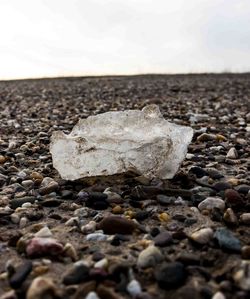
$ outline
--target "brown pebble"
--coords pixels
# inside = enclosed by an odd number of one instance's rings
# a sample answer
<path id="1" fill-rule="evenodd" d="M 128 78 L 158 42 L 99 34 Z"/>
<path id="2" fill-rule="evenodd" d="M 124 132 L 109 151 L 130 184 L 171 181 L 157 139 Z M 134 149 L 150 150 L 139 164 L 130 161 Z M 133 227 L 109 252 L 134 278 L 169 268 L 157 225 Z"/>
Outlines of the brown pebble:
<path id="1" fill-rule="evenodd" d="M 97 228 L 103 230 L 105 234 L 114 234 L 118 233 L 123 234 L 130 234 L 135 230 L 136 226 L 136 224 L 132 221 L 122 217 L 118 216 L 107 216 L 109 217 L 105 217 L 97 226 Z"/>

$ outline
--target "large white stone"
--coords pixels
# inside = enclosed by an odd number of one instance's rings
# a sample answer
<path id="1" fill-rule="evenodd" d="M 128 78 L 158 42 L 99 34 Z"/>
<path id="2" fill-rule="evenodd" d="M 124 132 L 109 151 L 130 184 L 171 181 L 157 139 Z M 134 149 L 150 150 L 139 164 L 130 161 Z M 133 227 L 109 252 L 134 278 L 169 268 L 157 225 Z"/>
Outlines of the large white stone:
<path id="1" fill-rule="evenodd" d="M 53 132 L 51 139 L 50 150 L 53 161 L 53 165 L 59 172 L 63 179 L 74 180 L 86 177 L 105 176 L 133 172 L 139 175 L 143 175 L 150 179 L 156 177 L 163 179 L 172 179 L 186 155 L 188 145 L 191 141 L 193 134 L 192 128 L 171 123 L 164 119 L 157 105 L 148 105 L 141 110 L 131 110 L 115 112 L 109 112 L 89 117 L 86 119 L 80 119 L 69 135 L 67 135 L 60 131 Z"/>

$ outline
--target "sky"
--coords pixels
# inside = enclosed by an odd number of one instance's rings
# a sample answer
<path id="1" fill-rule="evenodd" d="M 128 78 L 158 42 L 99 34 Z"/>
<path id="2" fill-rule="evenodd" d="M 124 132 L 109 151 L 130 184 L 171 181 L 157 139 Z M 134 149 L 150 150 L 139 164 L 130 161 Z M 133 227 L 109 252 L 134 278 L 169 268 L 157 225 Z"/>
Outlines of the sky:
<path id="1" fill-rule="evenodd" d="M 100 75 L 120 75 L 154 73 L 227 72 L 241 72 L 250 71 L 250 0 L 97 0 L 0 0 L 0 79 L 32 78 L 41 77 Z"/>

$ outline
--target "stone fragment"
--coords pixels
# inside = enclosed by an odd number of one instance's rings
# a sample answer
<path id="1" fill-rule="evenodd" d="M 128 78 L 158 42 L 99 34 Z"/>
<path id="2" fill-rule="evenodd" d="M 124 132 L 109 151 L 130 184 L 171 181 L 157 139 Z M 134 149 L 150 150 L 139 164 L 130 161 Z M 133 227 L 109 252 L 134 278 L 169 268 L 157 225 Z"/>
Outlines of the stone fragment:
<path id="1" fill-rule="evenodd" d="M 213 230 L 210 228 L 202 228 L 197 231 L 193 232 L 190 237 L 194 242 L 201 244 L 206 244 L 210 242 L 210 241 L 213 237 Z"/>
<path id="2" fill-rule="evenodd" d="M 201 202 L 200 203 L 198 206 L 199 210 L 211 210 L 215 208 L 217 208 L 222 211 L 224 211 L 225 207 L 225 204 L 223 200 L 219 197 L 207 197 L 206 199 Z"/>
<path id="3" fill-rule="evenodd" d="M 246 245 L 242 247 L 242 258 L 245 259 L 250 260 L 250 245 Z"/>
<path id="4" fill-rule="evenodd" d="M 52 233 L 50 229 L 46 226 L 42 228 L 37 232 L 36 232 L 34 236 L 36 237 L 43 238 L 48 238 L 52 237 Z"/>
<path id="5" fill-rule="evenodd" d="M 139 254 L 137 262 L 137 266 L 140 268 L 144 268 L 153 267 L 157 264 L 161 262 L 164 258 L 161 252 L 156 246 L 152 245 L 150 245 Z"/>
<path id="6" fill-rule="evenodd" d="M 222 292 L 217 292 L 213 295 L 212 299 L 226 299 L 226 298 Z"/>
<path id="7" fill-rule="evenodd" d="M 56 240 L 57 239 L 49 238 L 44 238 L 34 237 L 34 238 L 30 240 L 26 248 L 26 252 L 29 257 L 37 257 L 47 255 L 52 256 L 56 256 L 60 255 L 63 251 L 63 245 Z"/>
<path id="8" fill-rule="evenodd" d="M 65 135 L 61 130 L 53 133 L 51 138 L 50 151 L 52 155 L 53 165 L 59 172 L 63 179 L 74 180 L 86 177 L 105 176 L 132 172 L 150 178 L 158 177 L 162 179 L 168 179 L 173 178 L 186 154 L 188 145 L 191 141 L 193 134 L 193 130 L 189 127 L 181 126 L 170 123 L 164 119 L 157 105 L 145 106 L 142 111 L 138 110 L 131 110 L 115 112 L 109 112 L 79 120 L 77 124 L 69 135 Z"/>
<path id="9" fill-rule="evenodd" d="M 155 277 L 159 285 L 162 289 L 170 289 L 178 287 L 182 285 L 185 281 L 187 275 L 184 267 L 182 263 L 178 262 L 174 262 L 170 263 L 165 263 L 157 269 L 156 269 L 155 273 Z"/>
<path id="10" fill-rule="evenodd" d="M 231 148 L 230 148 L 226 156 L 227 158 L 232 159 L 237 159 L 238 158 L 238 154 L 236 149 L 233 147 Z"/>
<path id="11" fill-rule="evenodd" d="M 104 233 L 107 234 L 117 234 L 115 233 L 122 234 L 130 234 L 135 230 L 136 226 L 136 225 L 134 222 L 123 217 L 117 216 L 106 216 L 101 222 L 97 224 L 97 228 L 103 230 Z"/>
<path id="12" fill-rule="evenodd" d="M 241 244 L 238 238 L 235 237 L 232 232 L 225 228 L 218 228 L 214 234 L 214 238 L 217 240 L 218 244 L 222 249 L 234 252 L 240 252 L 241 250 Z"/>

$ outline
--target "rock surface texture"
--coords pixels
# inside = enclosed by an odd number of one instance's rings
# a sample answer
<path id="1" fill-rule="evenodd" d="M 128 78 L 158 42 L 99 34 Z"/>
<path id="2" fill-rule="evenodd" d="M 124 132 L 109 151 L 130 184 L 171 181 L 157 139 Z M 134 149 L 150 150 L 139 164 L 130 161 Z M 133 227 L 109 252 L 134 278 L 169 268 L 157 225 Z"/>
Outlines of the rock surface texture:
<path id="1" fill-rule="evenodd" d="M 53 165 L 59 172 L 63 179 L 74 180 L 86 177 L 105 176 L 125 173 L 130 172 L 150 178 L 157 177 L 163 179 L 172 179 L 186 155 L 188 146 L 191 141 L 193 134 L 192 128 L 171 123 L 164 119 L 157 105 L 148 105 L 141 110 L 130 110 L 115 112 L 108 112 L 80 120 L 69 135 L 67 135 L 60 131 L 56 131 L 52 134 L 50 150 L 53 160 Z"/>

